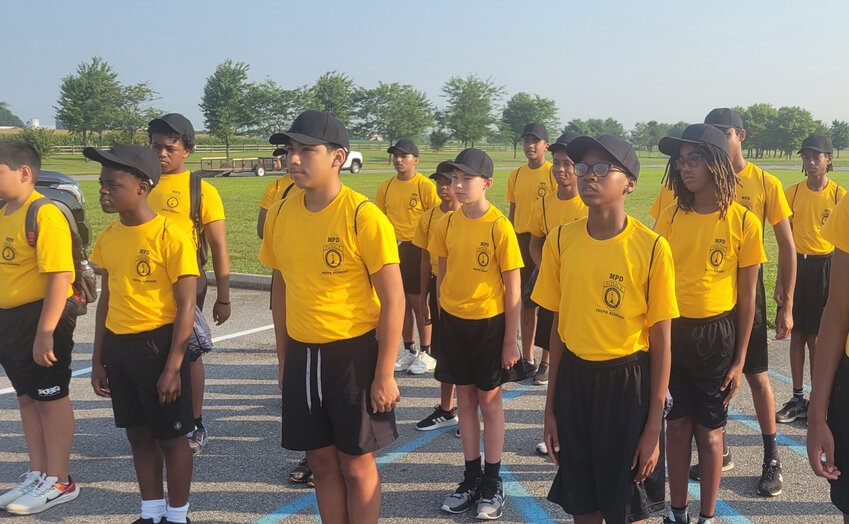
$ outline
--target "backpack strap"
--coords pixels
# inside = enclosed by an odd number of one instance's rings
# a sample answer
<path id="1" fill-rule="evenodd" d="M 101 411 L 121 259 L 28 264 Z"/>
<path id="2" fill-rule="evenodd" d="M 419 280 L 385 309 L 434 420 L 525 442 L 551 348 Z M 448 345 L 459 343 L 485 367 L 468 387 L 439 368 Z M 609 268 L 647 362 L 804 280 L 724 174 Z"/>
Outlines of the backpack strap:
<path id="1" fill-rule="evenodd" d="M 649 293 L 649 289 L 651 274 L 652 267 L 656 249 L 656 247 L 661 237 L 658 235 L 656 237 L 652 247 L 649 264 L 645 293 L 646 303 L 648 304 Z"/>
<path id="2" fill-rule="evenodd" d="M 282 199 L 286 199 L 289 193 L 294 186 L 295 185 L 293 181 L 287 188 L 286 188 L 282 195 Z"/>
<path id="3" fill-rule="evenodd" d="M 547 223 L 546 212 L 545 203 L 546 197 L 543 197 L 539 200 L 541 200 L 542 211 L 542 215 L 544 224 L 545 233 L 548 234 L 549 230 Z"/>
<path id="4" fill-rule="evenodd" d="M 38 235 L 38 227 L 37 222 L 38 212 L 41 207 L 45 205 L 54 205 L 62 214 L 68 223 L 70 231 L 72 235 L 72 239 L 79 237 L 79 231 L 75 220 L 70 210 L 64 204 L 60 205 L 49 198 L 45 197 L 40 197 L 32 202 L 27 210 L 25 218 L 25 231 L 28 245 L 32 247 L 36 247 Z"/>
<path id="5" fill-rule="evenodd" d="M 199 173 L 195 172 L 190 172 L 190 216 L 199 236 L 202 229 L 201 218 L 202 179 Z"/>

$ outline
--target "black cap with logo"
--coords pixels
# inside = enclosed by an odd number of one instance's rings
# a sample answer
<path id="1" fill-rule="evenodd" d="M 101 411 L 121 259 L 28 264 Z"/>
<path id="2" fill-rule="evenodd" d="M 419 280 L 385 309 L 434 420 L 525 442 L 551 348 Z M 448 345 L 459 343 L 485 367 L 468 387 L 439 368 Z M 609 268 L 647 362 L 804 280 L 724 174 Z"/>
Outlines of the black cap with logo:
<path id="1" fill-rule="evenodd" d="M 569 143 L 566 148 L 567 153 L 573 161 L 580 162 L 588 150 L 596 148 L 604 150 L 616 160 L 625 170 L 627 174 L 635 179 L 638 179 L 640 168 L 640 163 L 634 150 L 630 143 L 612 134 L 606 134 L 600 136 L 596 139 L 586 136 L 581 136 L 576 138 Z"/>
<path id="2" fill-rule="evenodd" d="M 350 150 L 350 145 L 348 135 L 344 125 L 334 116 L 328 112 L 309 110 L 300 114 L 293 123 L 288 132 L 273 134 L 269 139 L 270 143 L 275 145 L 282 144 L 289 145 L 293 141 L 306 145 L 316 145 L 332 143 L 340 146 L 345 149 L 346 153 Z"/>
<path id="3" fill-rule="evenodd" d="M 454 161 L 446 162 L 449 166 L 460 170 L 465 173 L 486 178 L 492 178 L 494 170 L 493 161 L 486 152 L 476 148 L 469 148 L 460 152 Z"/>
<path id="4" fill-rule="evenodd" d="M 155 152 L 150 148 L 136 145 L 122 144 L 117 144 L 108 151 L 104 151 L 91 147 L 87 147 L 82 151 L 85 157 L 100 163 L 108 167 L 131 170 L 140 173 L 145 176 L 152 187 L 157 184 L 161 176 L 161 165 Z"/>
<path id="5" fill-rule="evenodd" d="M 415 143 L 410 140 L 402 139 L 392 146 L 387 149 L 387 153 L 394 154 L 395 152 L 399 152 L 403 154 L 411 154 L 415 156 L 415 157 L 419 157 L 419 151 Z"/>
<path id="6" fill-rule="evenodd" d="M 434 173 L 429 176 L 429 179 L 436 180 L 440 177 L 445 177 L 451 179 L 453 175 L 452 170 L 452 166 L 450 161 L 444 161 L 439 163 Z"/>
<path id="7" fill-rule="evenodd" d="M 796 153 L 801 154 L 803 150 L 808 149 L 821 153 L 833 154 L 833 146 L 831 141 L 827 136 L 816 134 L 811 134 L 803 141 L 799 151 Z"/>
<path id="8" fill-rule="evenodd" d="M 534 136 L 538 139 L 549 141 L 549 136 L 547 130 L 543 124 L 539 123 L 530 123 L 524 126 L 522 136 L 530 135 Z"/>
<path id="9" fill-rule="evenodd" d="M 158 118 L 151 120 L 148 125 L 148 133 L 167 133 L 165 134 L 175 133 L 181 135 L 186 135 L 194 138 L 195 134 L 193 126 L 189 120 L 183 115 L 176 113 L 170 113 Z"/>
<path id="10" fill-rule="evenodd" d="M 555 142 L 549 145 L 548 150 L 553 153 L 557 151 L 566 151 L 566 146 L 572 141 L 577 138 L 582 136 L 581 134 L 573 131 L 567 131 L 557 138 Z"/>
<path id="11" fill-rule="evenodd" d="M 737 129 L 743 129 L 743 122 L 741 117 L 735 110 L 728 108 L 716 108 L 709 112 L 704 120 L 704 124 L 709 124 L 722 129 L 734 128 Z"/>
<path id="12" fill-rule="evenodd" d="M 685 143 L 696 144 L 710 144 L 722 150 L 726 155 L 730 155 L 730 153 L 727 139 L 724 133 L 714 125 L 704 124 L 692 124 L 686 128 L 680 138 L 672 137 L 664 137 L 659 141 L 658 148 L 662 153 L 671 156 L 677 155 L 681 145 Z"/>

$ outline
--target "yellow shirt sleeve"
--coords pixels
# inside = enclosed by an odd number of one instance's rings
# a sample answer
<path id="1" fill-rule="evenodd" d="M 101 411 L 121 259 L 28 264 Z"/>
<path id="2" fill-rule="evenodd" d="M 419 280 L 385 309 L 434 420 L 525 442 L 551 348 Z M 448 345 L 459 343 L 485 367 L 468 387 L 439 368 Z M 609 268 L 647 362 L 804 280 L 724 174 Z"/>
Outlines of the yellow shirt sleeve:
<path id="1" fill-rule="evenodd" d="M 754 214 L 750 212 L 748 212 L 743 227 L 743 236 L 738 257 L 738 267 L 742 268 L 760 264 L 767 261 L 762 242 L 762 227 L 760 222 Z"/>
<path id="2" fill-rule="evenodd" d="M 431 180 L 426 178 L 424 183 L 422 184 L 421 197 L 422 204 L 425 210 L 433 208 L 441 204 L 441 200 L 437 193 L 436 185 Z"/>
<path id="3" fill-rule="evenodd" d="M 661 205 L 663 186 L 661 189 L 653 203 L 648 212 L 651 217 L 657 220 L 662 210 Z"/>
<path id="4" fill-rule="evenodd" d="M 822 236 L 829 242 L 842 251 L 849 253 L 849 199 L 841 199 L 838 203 L 834 211 L 826 222 L 821 231 Z"/>
<path id="5" fill-rule="evenodd" d="M 792 216 L 792 211 L 788 203 L 780 181 L 774 176 L 764 171 L 764 181 L 766 188 L 766 218 L 769 222 L 773 226 L 785 218 Z"/>
<path id="6" fill-rule="evenodd" d="M 495 252 L 499 263 L 500 271 L 504 272 L 524 267 L 524 263 L 522 257 L 519 247 L 515 231 L 512 225 L 505 217 L 496 221 L 493 232 L 495 239 Z"/>
<path id="7" fill-rule="evenodd" d="M 434 211 L 432 210 L 435 208 L 431 208 L 420 216 L 416 226 L 416 229 L 412 241 L 413 245 L 426 250 L 428 247 L 428 223 L 432 221 Z"/>
<path id="8" fill-rule="evenodd" d="M 39 209 L 37 219 L 38 233 L 36 247 L 38 268 L 40 273 L 65 272 L 74 272 L 74 266 L 72 252 L 72 243 L 70 230 L 66 219 L 60 210 L 53 205 L 45 205 Z"/>
<path id="9" fill-rule="evenodd" d="M 285 201 L 277 201 L 272 204 L 268 211 L 267 217 L 263 229 L 263 237 L 258 257 L 261 263 L 272 269 L 279 269 L 275 259 L 272 242 L 276 220 L 279 214 L 280 210 Z"/>
<path id="10" fill-rule="evenodd" d="M 280 184 L 283 178 L 284 177 L 280 177 L 275 180 L 272 180 L 266 187 L 262 195 L 258 206 L 262 209 L 268 209 L 274 201 L 274 197 L 280 189 Z"/>
<path id="11" fill-rule="evenodd" d="M 551 311 L 559 311 L 561 295 L 560 270 L 560 253 L 558 249 L 558 237 L 561 233 L 562 225 L 551 230 L 546 239 L 542 251 L 542 257 L 537 280 L 531 296 L 532 300 L 540 306 Z"/>
<path id="12" fill-rule="evenodd" d="M 384 214 L 374 204 L 366 203 L 360 207 L 358 216 L 356 217 L 357 227 L 356 234 L 360 249 L 360 254 L 366 265 L 369 274 L 374 274 L 387 264 L 399 263 L 399 258 L 396 238 L 394 233 L 394 229 Z"/>
<path id="13" fill-rule="evenodd" d="M 516 203 L 515 188 L 518 173 L 520 169 L 514 169 L 508 177 L 508 182 L 506 194 L 506 200 L 511 203 Z"/>
<path id="14" fill-rule="evenodd" d="M 378 187 L 375 197 L 374 202 L 377 207 L 385 214 L 387 209 L 386 206 L 386 194 L 388 187 L 387 187 L 394 177 L 394 176 L 381 182 Z"/>
<path id="15" fill-rule="evenodd" d="M 648 300 L 646 316 L 646 325 L 650 327 L 661 321 L 678 317 L 679 313 L 675 291 L 675 270 L 670 246 L 665 238 L 660 237 L 655 245 L 654 252 L 654 257 L 649 275 L 650 279 L 648 293 Z"/>
<path id="16" fill-rule="evenodd" d="M 545 222 L 543 202 L 544 198 L 539 198 L 534 202 L 532 210 L 532 216 L 529 225 L 529 231 L 533 236 L 540 237 L 545 237 Z"/>
<path id="17" fill-rule="evenodd" d="M 201 215 L 201 223 L 205 225 L 215 221 L 225 220 L 224 208 L 222 200 L 216 188 L 205 181 L 201 181 L 201 190 L 202 196 L 200 209 Z"/>
<path id="18" fill-rule="evenodd" d="M 446 232 L 452 216 L 455 211 L 450 211 L 440 218 L 432 226 L 432 233 L 428 245 L 428 250 L 433 256 L 442 257 L 447 257 Z"/>

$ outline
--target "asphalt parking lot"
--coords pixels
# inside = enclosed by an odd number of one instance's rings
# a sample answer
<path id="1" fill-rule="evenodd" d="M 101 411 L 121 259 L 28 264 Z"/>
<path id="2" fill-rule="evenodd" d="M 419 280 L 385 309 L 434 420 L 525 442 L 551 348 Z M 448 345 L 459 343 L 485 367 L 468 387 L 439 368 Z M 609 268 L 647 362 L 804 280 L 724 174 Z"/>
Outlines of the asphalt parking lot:
<path id="1" fill-rule="evenodd" d="M 189 515 L 194 523 L 233 523 L 318 522 L 313 490 L 286 482 L 286 474 L 301 456 L 280 448 L 280 399 L 276 384 L 276 361 L 267 292 L 235 289 L 231 293 L 233 317 L 222 326 L 212 326 L 216 349 L 205 357 L 207 378 L 204 420 L 212 439 L 196 459 Z M 81 488 L 79 499 L 31 517 L 16 517 L 0 511 L 0 522 L 14 524 L 50 522 L 83 523 L 129 523 L 138 517 L 139 498 L 128 444 L 122 430 L 115 428 L 109 401 L 95 396 L 90 388 L 89 373 L 94 316 L 93 311 L 78 320 L 71 392 L 77 424 L 70 471 Z M 447 515 L 439 510 L 442 499 L 462 477 L 462 450 L 452 428 L 420 433 L 413 424 L 431 412 L 440 391 L 431 374 L 412 376 L 400 373 L 396 375 L 403 397 L 397 413 L 400 438 L 378 455 L 383 488 L 381 520 L 394 523 L 474 522 L 473 514 Z M 747 386 L 743 386 L 734 402 L 728 429 L 735 468 L 723 475 L 716 514 L 727 523 L 800 523 L 841 522 L 840 516 L 828 500 L 828 484 L 811 473 L 805 454 L 805 421 L 779 426 L 779 443 L 784 472 L 784 493 L 769 499 L 757 496 L 755 486 L 761 470 L 762 442 Z M 502 473 L 508 500 L 501 522 L 572 522 L 559 507 L 544 500 L 556 470 L 548 459 L 536 455 L 534 449 L 542 434 L 541 412 L 545 387 L 522 384 L 505 386 L 504 401 L 507 429 Z M 27 455 L 15 398 L 7 378 L 0 372 L 0 489 L 9 489 L 27 464 Z M 771 342 L 771 379 L 779 409 L 790 396 L 788 342 Z M 698 484 L 690 483 L 691 497 L 698 498 Z M 659 515 L 648 522 L 661 522 Z M 691 501 L 691 512 L 699 506 Z"/>

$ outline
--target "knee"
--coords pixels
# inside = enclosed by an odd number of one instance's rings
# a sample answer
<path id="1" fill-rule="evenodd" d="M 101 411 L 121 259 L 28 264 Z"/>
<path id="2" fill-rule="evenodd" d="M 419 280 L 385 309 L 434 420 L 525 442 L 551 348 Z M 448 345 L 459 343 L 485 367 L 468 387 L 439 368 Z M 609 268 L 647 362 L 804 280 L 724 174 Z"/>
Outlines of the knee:
<path id="1" fill-rule="evenodd" d="M 152 435 L 147 427 L 141 426 L 131 427 L 126 429 L 126 435 L 132 447 L 145 446 L 149 446 L 154 443 Z"/>
<path id="2" fill-rule="evenodd" d="M 747 380 L 753 395 L 763 395 L 770 391 L 770 387 L 767 375 L 764 371 L 760 373 L 746 374 Z"/>
<path id="3" fill-rule="evenodd" d="M 689 428 L 691 427 L 684 420 L 680 419 L 678 420 L 668 421 L 666 434 L 667 444 L 670 446 L 674 446 L 683 444 L 690 446 L 692 439 L 692 433 Z"/>
<path id="4" fill-rule="evenodd" d="M 345 479 L 346 483 L 363 483 L 377 474 L 376 464 L 373 454 L 359 456 L 349 456 L 341 455 L 339 461 L 339 468 L 342 474 Z"/>

